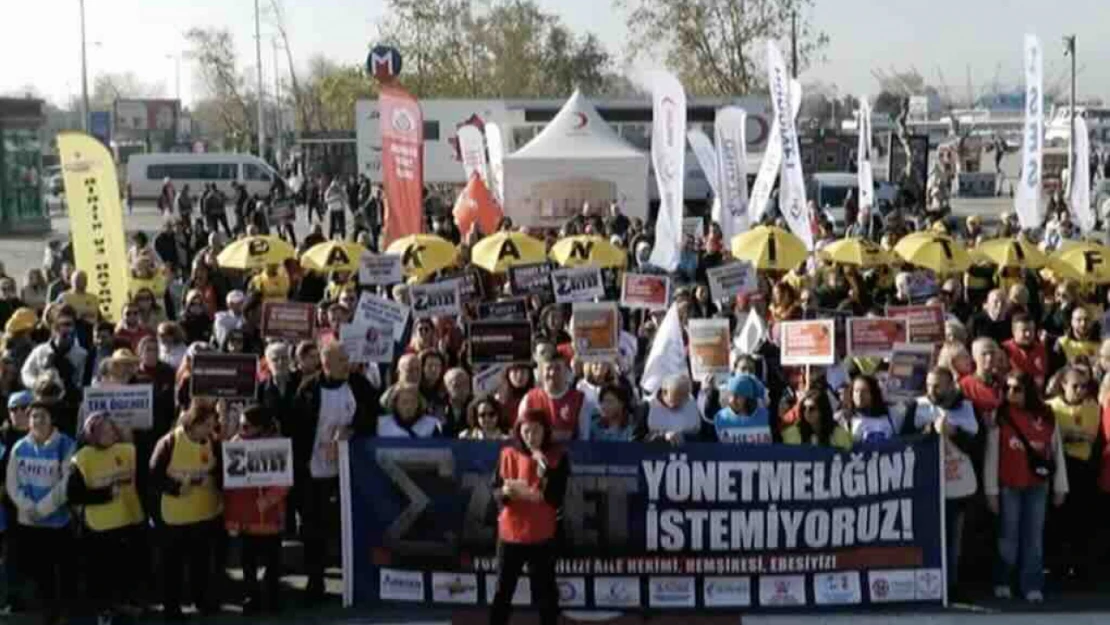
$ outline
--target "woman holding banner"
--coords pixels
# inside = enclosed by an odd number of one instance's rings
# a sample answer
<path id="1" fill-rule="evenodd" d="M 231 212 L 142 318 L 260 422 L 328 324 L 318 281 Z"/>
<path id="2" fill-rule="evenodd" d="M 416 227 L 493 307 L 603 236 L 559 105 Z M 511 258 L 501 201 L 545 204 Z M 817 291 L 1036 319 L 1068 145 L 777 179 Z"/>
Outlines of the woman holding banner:
<path id="1" fill-rule="evenodd" d="M 501 507 L 498 519 L 498 583 L 490 614 L 490 625 L 507 625 L 511 614 L 512 597 L 524 565 L 528 565 L 532 592 L 542 625 L 555 625 L 558 619 L 558 592 L 555 576 L 558 512 L 562 506 L 570 470 L 569 459 L 553 441 L 551 428 L 543 411 L 530 410 L 522 414 L 515 427 L 515 444 L 502 448 L 493 482 L 493 491 Z"/>

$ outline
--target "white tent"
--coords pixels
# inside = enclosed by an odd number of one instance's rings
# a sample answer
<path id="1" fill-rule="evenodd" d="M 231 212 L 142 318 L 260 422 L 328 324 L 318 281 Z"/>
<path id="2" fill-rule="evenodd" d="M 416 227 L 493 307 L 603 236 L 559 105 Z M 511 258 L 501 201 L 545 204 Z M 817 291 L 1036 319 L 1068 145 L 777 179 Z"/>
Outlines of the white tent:
<path id="1" fill-rule="evenodd" d="M 648 204 L 648 157 L 618 136 L 600 116 L 595 108 L 576 90 L 548 125 L 526 145 L 504 159 L 504 213 L 518 225 L 558 228 L 580 211 L 587 201 L 598 215 L 604 216 L 610 202 L 617 201 L 626 216 L 646 219 Z"/>

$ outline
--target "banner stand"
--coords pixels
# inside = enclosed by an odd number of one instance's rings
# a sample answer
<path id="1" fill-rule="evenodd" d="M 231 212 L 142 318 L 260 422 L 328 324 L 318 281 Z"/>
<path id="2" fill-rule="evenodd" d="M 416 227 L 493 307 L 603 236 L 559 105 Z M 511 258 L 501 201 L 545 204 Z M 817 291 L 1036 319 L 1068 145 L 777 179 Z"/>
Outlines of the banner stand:
<path id="1" fill-rule="evenodd" d="M 940 517 L 941 525 L 939 534 L 941 550 L 940 554 L 942 583 L 942 607 L 949 608 L 949 593 L 947 579 L 947 569 L 949 565 L 947 558 L 947 525 L 946 508 L 947 504 L 946 497 L 946 463 L 945 458 L 947 445 L 943 434 L 938 434 L 939 442 L 939 478 Z"/>
<path id="2" fill-rule="evenodd" d="M 338 446 L 339 456 L 339 462 L 341 530 L 341 564 L 343 588 L 342 595 L 342 603 L 344 608 L 353 607 L 354 589 L 353 560 L 353 534 L 351 510 L 351 496 L 349 441 L 343 439 Z"/>

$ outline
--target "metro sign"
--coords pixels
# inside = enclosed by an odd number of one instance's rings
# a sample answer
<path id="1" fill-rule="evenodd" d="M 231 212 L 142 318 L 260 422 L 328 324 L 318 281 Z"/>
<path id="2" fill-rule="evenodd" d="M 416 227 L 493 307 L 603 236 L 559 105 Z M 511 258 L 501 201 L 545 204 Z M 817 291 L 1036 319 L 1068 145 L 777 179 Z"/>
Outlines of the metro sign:
<path id="1" fill-rule="evenodd" d="M 367 58 L 366 68 L 368 73 L 380 81 L 390 80 L 399 76 L 402 66 L 402 58 L 398 50 L 389 46 L 380 45 L 372 48 Z"/>

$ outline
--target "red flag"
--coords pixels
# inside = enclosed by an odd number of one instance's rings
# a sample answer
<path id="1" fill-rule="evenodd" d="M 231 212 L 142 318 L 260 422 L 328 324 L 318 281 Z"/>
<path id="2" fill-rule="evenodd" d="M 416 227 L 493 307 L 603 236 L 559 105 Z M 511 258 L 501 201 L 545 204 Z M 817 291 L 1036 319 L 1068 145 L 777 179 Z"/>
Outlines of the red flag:
<path id="1" fill-rule="evenodd" d="M 387 209 L 384 224 L 384 246 L 401 237 L 421 233 L 423 229 L 422 200 L 423 188 L 423 116 L 417 100 L 397 84 L 383 84 L 380 89 L 379 106 L 382 147 L 383 180 L 387 204 Z"/>
<path id="2" fill-rule="evenodd" d="M 477 223 L 483 235 L 488 235 L 495 232 L 503 216 L 502 211 L 479 175 L 475 173 L 471 175 L 467 185 L 459 195 L 453 209 L 453 215 L 460 231 L 464 235 L 469 233 L 473 224 Z"/>

